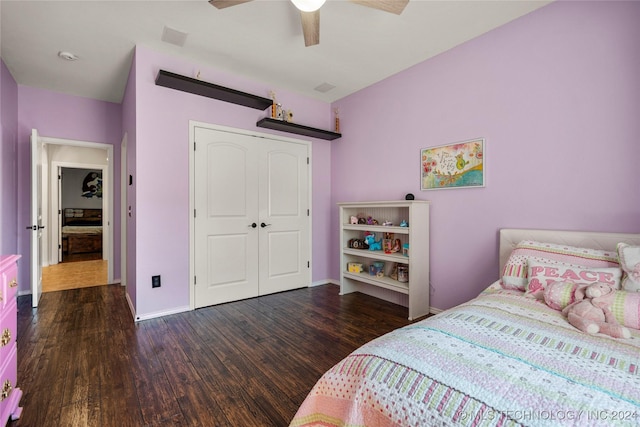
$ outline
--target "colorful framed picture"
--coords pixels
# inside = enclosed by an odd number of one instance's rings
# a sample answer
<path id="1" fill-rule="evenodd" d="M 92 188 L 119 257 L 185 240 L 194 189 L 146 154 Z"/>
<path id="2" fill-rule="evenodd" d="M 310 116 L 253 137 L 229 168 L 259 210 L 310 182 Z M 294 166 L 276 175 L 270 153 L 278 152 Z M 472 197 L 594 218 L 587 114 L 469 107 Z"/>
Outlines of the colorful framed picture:
<path id="1" fill-rule="evenodd" d="M 485 141 L 483 137 L 471 140 L 421 149 L 421 190 L 479 187 L 485 187 Z"/>

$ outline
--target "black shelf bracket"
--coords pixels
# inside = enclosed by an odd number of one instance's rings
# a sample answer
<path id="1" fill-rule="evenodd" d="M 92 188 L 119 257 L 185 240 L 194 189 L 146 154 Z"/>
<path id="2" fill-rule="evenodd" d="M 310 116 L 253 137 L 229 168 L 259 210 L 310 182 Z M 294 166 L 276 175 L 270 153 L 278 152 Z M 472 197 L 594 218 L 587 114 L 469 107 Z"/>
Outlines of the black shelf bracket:
<path id="1" fill-rule="evenodd" d="M 342 136 L 340 133 L 314 128 L 282 120 L 275 119 L 267 117 L 260 120 L 256 123 L 256 126 L 269 129 L 292 133 L 305 136 L 328 140 L 334 140 L 339 138 Z"/>
<path id="2" fill-rule="evenodd" d="M 159 70 L 155 83 L 156 85 L 194 94 L 236 104 L 260 110 L 264 110 L 272 105 L 273 101 L 268 98 L 258 96 L 192 78 L 184 76 L 163 70 Z"/>

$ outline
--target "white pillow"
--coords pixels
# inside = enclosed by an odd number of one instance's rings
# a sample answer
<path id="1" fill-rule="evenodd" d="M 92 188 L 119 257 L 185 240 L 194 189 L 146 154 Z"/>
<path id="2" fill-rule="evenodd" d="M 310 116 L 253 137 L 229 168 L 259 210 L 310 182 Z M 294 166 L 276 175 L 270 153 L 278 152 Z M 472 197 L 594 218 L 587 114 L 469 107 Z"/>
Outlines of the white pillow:
<path id="1" fill-rule="evenodd" d="M 620 289 L 622 272 L 621 268 L 586 268 L 555 264 L 547 264 L 529 260 L 528 265 L 528 282 L 525 295 L 539 299 L 544 299 L 544 291 L 549 284 L 558 281 L 567 281 L 577 284 L 589 284 L 597 282 L 602 282 L 609 285 L 615 289 Z"/>
<path id="2" fill-rule="evenodd" d="M 620 265 L 625 274 L 624 275 L 621 285 L 623 290 L 635 292 L 640 291 L 640 246 L 634 246 L 623 243 L 618 243 L 617 248 Z"/>
<path id="3" fill-rule="evenodd" d="M 501 280 L 502 288 L 525 291 L 527 284 L 528 262 L 532 261 L 549 264 L 553 264 L 585 268 L 619 268 L 618 256 L 615 251 L 609 251 L 585 248 L 527 240 L 523 240 L 515 247 L 503 269 Z"/>

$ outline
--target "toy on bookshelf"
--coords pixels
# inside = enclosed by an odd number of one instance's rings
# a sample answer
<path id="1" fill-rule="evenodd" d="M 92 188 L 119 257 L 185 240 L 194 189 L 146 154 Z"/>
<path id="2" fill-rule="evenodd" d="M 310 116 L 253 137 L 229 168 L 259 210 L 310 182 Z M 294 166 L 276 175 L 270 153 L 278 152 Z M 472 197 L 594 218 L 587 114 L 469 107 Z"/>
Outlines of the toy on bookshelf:
<path id="1" fill-rule="evenodd" d="M 361 273 L 363 270 L 363 265 L 362 263 L 350 262 L 348 264 L 348 272 L 353 273 Z"/>
<path id="2" fill-rule="evenodd" d="M 374 251 L 375 250 L 380 250 L 382 249 L 381 244 L 381 240 L 375 240 L 375 233 L 372 233 L 365 236 L 365 242 L 368 246 L 370 250 Z"/>

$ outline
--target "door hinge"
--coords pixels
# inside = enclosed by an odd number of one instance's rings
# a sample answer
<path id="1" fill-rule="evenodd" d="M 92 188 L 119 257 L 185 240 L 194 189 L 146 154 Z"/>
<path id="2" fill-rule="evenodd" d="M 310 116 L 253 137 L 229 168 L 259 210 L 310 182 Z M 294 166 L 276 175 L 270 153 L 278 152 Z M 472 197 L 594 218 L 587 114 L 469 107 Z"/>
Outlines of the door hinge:
<path id="1" fill-rule="evenodd" d="M 310 216 L 310 212 L 308 208 L 307 211 L 307 216 Z"/>
<path id="2" fill-rule="evenodd" d="M 198 284 L 197 283 L 196 276 L 194 276 L 194 285 Z"/>
<path id="3" fill-rule="evenodd" d="M 307 164 L 309 165 L 310 160 L 308 156 L 307 159 Z"/>
<path id="4" fill-rule="evenodd" d="M 194 218 L 196 218 L 196 209 L 194 209 Z"/>
<path id="5" fill-rule="evenodd" d="M 58 175 L 58 179 L 61 180 L 61 175 Z"/>
<path id="6" fill-rule="evenodd" d="M 60 208 L 58 211 L 59 216 L 60 215 L 62 214 L 62 210 Z"/>
<path id="7" fill-rule="evenodd" d="M 59 243 L 58 248 L 59 249 L 61 249 L 61 245 Z"/>
<path id="8" fill-rule="evenodd" d="M 307 267 L 310 268 L 310 261 L 307 262 Z"/>
<path id="9" fill-rule="evenodd" d="M 196 151 L 196 143 L 194 140 L 194 151 Z"/>

